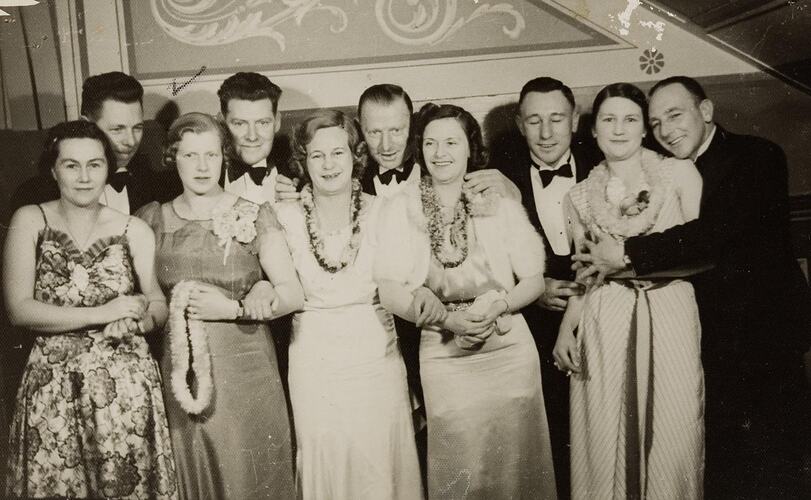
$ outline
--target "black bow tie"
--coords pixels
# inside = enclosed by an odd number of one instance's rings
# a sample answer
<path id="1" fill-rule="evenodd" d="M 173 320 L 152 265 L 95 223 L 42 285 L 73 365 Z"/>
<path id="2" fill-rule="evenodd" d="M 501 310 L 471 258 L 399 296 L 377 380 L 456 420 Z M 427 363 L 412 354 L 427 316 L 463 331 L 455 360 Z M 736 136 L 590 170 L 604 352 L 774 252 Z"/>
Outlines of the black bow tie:
<path id="1" fill-rule="evenodd" d="M 130 171 L 120 171 L 111 175 L 108 180 L 108 184 L 110 184 L 116 192 L 121 193 L 126 186 L 129 181 L 130 177 Z"/>
<path id="2" fill-rule="evenodd" d="M 396 179 L 397 183 L 403 182 L 407 179 L 410 172 L 406 172 L 406 168 L 398 169 L 390 169 L 378 174 L 378 178 L 383 185 L 388 185 L 391 181 L 392 177 Z"/>
<path id="3" fill-rule="evenodd" d="M 570 163 L 566 163 L 554 170 L 541 169 L 540 166 L 533 162 L 533 166 L 538 169 L 541 181 L 544 188 L 550 184 L 555 176 L 567 177 L 569 178 L 574 177 Z"/>
<path id="4" fill-rule="evenodd" d="M 246 170 L 248 174 L 256 185 L 261 186 L 264 179 L 268 174 L 268 167 L 253 167 Z"/>

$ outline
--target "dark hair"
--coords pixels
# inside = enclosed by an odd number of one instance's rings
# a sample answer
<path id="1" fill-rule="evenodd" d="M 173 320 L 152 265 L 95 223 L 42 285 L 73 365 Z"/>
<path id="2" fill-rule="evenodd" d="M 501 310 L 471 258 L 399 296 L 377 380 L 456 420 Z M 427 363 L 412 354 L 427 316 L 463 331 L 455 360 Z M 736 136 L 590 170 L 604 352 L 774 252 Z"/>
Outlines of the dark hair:
<path id="1" fill-rule="evenodd" d="M 690 77 L 681 75 L 679 76 L 673 76 L 662 80 L 656 83 L 649 91 L 648 96 L 652 97 L 656 91 L 666 86 L 676 84 L 682 85 L 694 98 L 696 105 L 707 99 L 707 96 L 705 91 L 698 81 Z"/>
<path id="2" fill-rule="evenodd" d="M 532 92 L 544 93 L 548 93 L 556 91 L 560 91 L 573 108 L 575 108 L 576 104 L 572 90 L 560 81 L 550 77 L 539 77 L 529 81 L 522 87 L 518 103 L 519 108 L 526 96 L 528 94 Z"/>
<path id="3" fill-rule="evenodd" d="M 176 158 L 179 144 L 186 133 L 200 134 L 206 132 L 215 132 L 220 137 L 223 161 L 221 174 L 221 178 L 230 164 L 230 159 L 233 155 L 231 137 L 222 123 L 210 115 L 198 112 L 191 112 L 182 115 L 175 120 L 170 127 L 165 138 L 162 151 L 162 164 L 166 167 L 175 169 L 177 165 Z"/>
<path id="4" fill-rule="evenodd" d="M 637 87 L 629 83 L 621 82 L 617 82 L 606 86 L 599 91 L 594 100 L 592 108 L 592 115 L 595 124 L 600 107 L 606 99 L 613 97 L 620 97 L 628 99 L 635 103 L 641 108 L 643 116 L 643 121 L 647 132 L 648 122 L 648 107 L 647 100 L 643 91 Z"/>
<path id="5" fill-rule="evenodd" d="M 70 139 L 91 139 L 99 141 L 103 148 L 107 166 L 107 175 L 117 166 L 114 152 L 107 137 L 95 123 L 85 120 L 76 120 L 59 123 L 50 129 L 41 154 L 38 161 L 38 169 L 41 175 L 48 177 L 50 171 L 55 165 L 56 160 L 59 155 L 61 142 Z"/>
<path id="6" fill-rule="evenodd" d="M 290 164 L 293 175 L 300 180 L 299 187 L 312 182 L 306 167 L 307 154 L 306 147 L 313 139 L 318 130 L 335 127 L 345 130 L 348 136 L 348 145 L 352 155 L 353 163 L 352 177 L 357 178 L 362 176 L 365 166 L 367 153 L 366 146 L 355 124 L 349 117 L 339 110 L 323 109 L 311 113 L 294 129 L 292 145 L 292 160 Z"/>
<path id="7" fill-rule="evenodd" d="M 105 101 L 110 100 L 128 104 L 137 102 L 143 106 L 143 87 L 134 77 L 118 71 L 114 71 L 89 77 L 83 82 L 81 101 L 81 115 L 96 122 L 100 114 Z"/>
<path id="8" fill-rule="evenodd" d="M 392 103 L 399 99 L 404 101 L 409 111 L 409 115 L 413 115 L 413 105 L 409 96 L 402 87 L 394 84 L 385 83 L 371 86 L 366 89 L 361 95 L 358 102 L 357 111 L 358 120 L 360 119 L 362 107 L 365 103 L 370 102 L 387 105 Z"/>
<path id="9" fill-rule="evenodd" d="M 414 136 L 415 149 L 417 153 L 417 160 L 424 175 L 429 175 L 426 169 L 422 148 L 422 142 L 425 129 L 430 122 L 446 118 L 453 118 L 459 123 L 466 136 L 470 153 L 467 168 L 468 173 L 486 167 L 488 160 L 487 150 L 484 145 L 481 129 L 476 119 L 466 110 L 458 106 L 447 104 L 437 105 L 433 103 L 427 103 L 419 111 L 416 118 L 416 128 Z"/>
<path id="10" fill-rule="evenodd" d="M 220 87 L 217 92 L 220 102 L 220 108 L 224 117 L 227 113 L 228 109 L 228 103 L 233 99 L 237 99 L 251 101 L 257 101 L 265 99 L 269 99 L 272 104 L 273 112 L 276 113 L 278 109 L 278 104 L 282 91 L 280 87 L 270 81 L 266 76 L 253 72 L 238 72 L 225 80 Z"/>

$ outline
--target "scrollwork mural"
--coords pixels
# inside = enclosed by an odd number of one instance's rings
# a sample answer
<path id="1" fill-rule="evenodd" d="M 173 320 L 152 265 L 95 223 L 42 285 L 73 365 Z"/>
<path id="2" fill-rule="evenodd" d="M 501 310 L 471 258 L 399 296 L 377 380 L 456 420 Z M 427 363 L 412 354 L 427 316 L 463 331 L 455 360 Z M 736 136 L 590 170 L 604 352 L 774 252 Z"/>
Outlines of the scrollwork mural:
<path id="1" fill-rule="evenodd" d="M 478 6 L 468 17 L 457 17 L 457 0 L 393 0 L 376 0 L 375 11 L 379 26 L 389 38 L 403 45 L 436 45 L 446 40 L 463 27 L 475 19 L 489 15 L 500 15 L 511 17 L 513 22 L 512 27 L 502 26 L 503 33 L 512 39 L 517 39 L 526 26 L 524 18 L 511 4 L 501 3 L 492 6 L 486 3 Z M 400 11 L 404 2 L 408 8 L 411 18 L 402 23 L 398 18 L 398 13 L 394 12 L 395 4 L 400 4 Z"/>
<path id="2" fill-rule="evenodd" d="M 334 5 L 326 5 L 320 0 L 269 0 L 229 1 L 221 2 L 217 0 L 151 0 L 151 11 L 155 20 L 167 34 L 179 41 L 196 46 L 211 46 L 222 45 L 253 37 L 265 37 L 274 40 L 283 52 L 286 46 L 286 38 L 277 29 L 281 24 L 292 21 L 298 26 L 306 16 L 319 12 L 329 14 L 335 19 L 329 29 L 336 34 L 345 30 L 348 24 L 348 18 L 344 9 Z M 283 8 L 272 13 L 274 4 Z"/>
<path id="3" fill-rule="evenodd" d="M 164 31 L 178 41 L 195 46 L 210 46 L 223 45 L 254 37 L 264 37 L 274 40 L 282 52 L 286 47 L 286 37 L 277 29 L 284 23 L 292 22 L 298 27 L 306 16 L 318 13 L 326 14 L 333 19 L 330 29 L 333 33 L 342 33 L 350 23 L 345 7 L 320 0 L 252 0 L 245 2 L 213 0 L 151 0 L 152 17 Z M 458 0 L 375 0 L 375 16 L 379 29 L 391 40 L 401 45 L 412 46 L 441 44 L 474 20 L 487 16 L 501 16 L 506 18 L 501 30 L 510 39 L 517 39 L 526 27 L 525 18 L 510 3 L 480 4 L 469 14 L 460 14 Z M 351 0 L 356 6 L 358 0 Z"/>
<path id="4" fill-rule="evenodd" d="M 429 62 L 434 59 L 472 60 L 508 54 L 615 45 L 611 39 L 562 11 L 554 0 L 150 0 L 123 2 L 126 47 L 130 72 L 145 78 L 194 76 L 203 65 L 209 73 L 226 73 L 244 69 L 267 71 L 281 70 L 298 72 L 312 69 L 377 65 L 396 65 L 408 61 Z"/>

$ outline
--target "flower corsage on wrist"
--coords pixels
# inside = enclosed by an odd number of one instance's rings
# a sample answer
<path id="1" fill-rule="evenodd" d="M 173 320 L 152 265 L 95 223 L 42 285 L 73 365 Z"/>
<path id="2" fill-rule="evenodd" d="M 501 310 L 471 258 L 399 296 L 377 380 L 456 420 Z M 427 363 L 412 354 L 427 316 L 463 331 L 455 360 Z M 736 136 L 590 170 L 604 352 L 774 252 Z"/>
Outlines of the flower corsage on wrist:
<path id="1" fill-rule="evenodd" d="M 238 203 L 233 206 L 225 209 L 215 211 L 212 215 L 212 230 L 217 237 L 219 246 L 224 247 L 223 261 L 223 265 L 226 264 L 232 243 L 235 240 L 240 243 L 245 244 L 251 243 L 257 235 L 255 225 L 258 215 L 259 209 L 259 205 L 252 203 Z"/>

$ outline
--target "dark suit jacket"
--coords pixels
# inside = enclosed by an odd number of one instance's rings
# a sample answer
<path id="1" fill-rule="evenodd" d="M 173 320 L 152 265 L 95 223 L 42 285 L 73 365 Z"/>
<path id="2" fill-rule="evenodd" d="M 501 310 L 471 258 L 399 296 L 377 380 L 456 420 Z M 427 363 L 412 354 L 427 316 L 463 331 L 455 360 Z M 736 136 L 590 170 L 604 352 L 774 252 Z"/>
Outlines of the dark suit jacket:
<path id="1" fill-rule="evenodd" d="M 708 377 L 714 371 L 734 373 L 753 369 L 768 380 L 772 374 L 765 359 L 798 358 L 809 346 L 809 291 L 792 253 L 789 231 L 788 177 L 785 155 L 779 146 L 761 138 L 730 133 L 719 126 L 708 149 L 696 162 L 704 180 L 700 215 L 698 219 L 657 234 L 632 238 L 626 241 L 625 248 L 636 272 L 642 274 L 710 262 L 716 267 L 694 278 L 703 329 L 702 350 Z"/>

